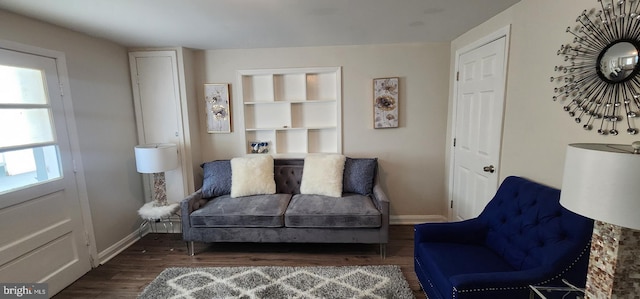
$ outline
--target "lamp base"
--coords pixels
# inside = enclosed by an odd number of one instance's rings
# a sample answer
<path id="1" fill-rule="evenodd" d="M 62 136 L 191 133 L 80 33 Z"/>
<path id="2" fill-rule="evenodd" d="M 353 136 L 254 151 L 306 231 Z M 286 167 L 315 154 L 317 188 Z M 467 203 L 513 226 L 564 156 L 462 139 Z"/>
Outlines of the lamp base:
<path id="1" fill-rule="evenodd" d="M 164 206 L 168 205 L 168 203 L 166 193 L 166 187 L 165 176 L 164 172 L 159 172 L 161 173 L 153 173 L 154 185 L 154 192 L 153 190 L 155 206 Z"/>
<path id="2" fill-rule="evenodd" d="M 634 298 L 640 293 L 640 262 L 638 258 L 640 255 L 640 231 L 622 227 L 596 220 L 594 224 L 587 278 L 586 289 L 586 298 L 593 299 L 611 299 Z"/>

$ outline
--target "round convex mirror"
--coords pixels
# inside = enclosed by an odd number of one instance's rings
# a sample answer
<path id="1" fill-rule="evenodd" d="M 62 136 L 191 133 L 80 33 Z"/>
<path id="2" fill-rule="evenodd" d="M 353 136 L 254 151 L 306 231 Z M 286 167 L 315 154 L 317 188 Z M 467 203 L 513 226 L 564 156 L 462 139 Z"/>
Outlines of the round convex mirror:
<path id="1" fill-rule="evenodd" d="M 636 70 L 636 66 L 638 62 L 638 50 L 633 43 L 626 41 L 619 41 L 613 43 L 602 51 L 598 60 L 598 72 L 599 76 L 610 83 L 616 83 L 623 82 L 634 77 Z"/>
<path id="2" fill-rule="evenodd" d="M 593 130 L 602 135 L 618 135 L 621 127 L 626 125 L 628 134 L 635 135 L 640 133 L 640 79 L 640 66 L 638 53 L 640 52 L 640 23 L 639 0 L 591 0 L 597 3 L 596 8 L 583 10 L 576 19 L 576 26 L 566 27 L 565 32 L 569 33 L 572 41 L 561 45 L 556 54 L 564 59 L 562 63 L 554 67 L 556 74 L 550 80 L 555 83 L 553 100 L 564 103 L 563 110 L 586 130 Z"/>

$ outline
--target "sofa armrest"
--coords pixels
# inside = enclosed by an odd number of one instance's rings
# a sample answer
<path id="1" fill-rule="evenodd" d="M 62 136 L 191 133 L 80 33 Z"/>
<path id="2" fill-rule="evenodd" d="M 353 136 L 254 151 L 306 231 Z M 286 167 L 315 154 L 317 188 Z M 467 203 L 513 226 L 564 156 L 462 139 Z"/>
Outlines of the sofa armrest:
<path id="1" fill-rule="evenodd" d="M 390 203 L 388 198 L 382 188 L 379 184 L 374 184 L 373 192 L 371 197 L 374 204 L 381 214 L 381 218 L 380 239 L 380 243 L 388 244 L 389 236 L 389 232 L 388 234 L 389 226 L 390 213 L 389 211 L 390 207 Z"/>
<path id="2" fill-rule="evenodd" d="M 485 225 L 476 218 L 458 222 L 436 223 L 429 223 L 419 224 L 414 226 L 414 239 L 416 245 L 422 242 L 443 242 L 454 243 L 477 244 L 482 243 L 486 239 L 487 229 Z"/>
<path id="3" fill-rule="evenodd" d="M 373 203 L 374 203 L 376 207 L 380 212 L 388 214 L 389 204 L 389 200 L 382 188 L 379 184 L 375 184 L 373 190 L 373 194 L 372 198 L 374 199 Z"/>
<path id="4" fill-rule="evenodd" d="M 203 199 L 202 196 L 202 189 L 200 189 L 184 198 L 180 203 L 181 209 L 184 212 L 188 215 L 192 213 L 194 211 L 200 208 L 200 205 Z"/>

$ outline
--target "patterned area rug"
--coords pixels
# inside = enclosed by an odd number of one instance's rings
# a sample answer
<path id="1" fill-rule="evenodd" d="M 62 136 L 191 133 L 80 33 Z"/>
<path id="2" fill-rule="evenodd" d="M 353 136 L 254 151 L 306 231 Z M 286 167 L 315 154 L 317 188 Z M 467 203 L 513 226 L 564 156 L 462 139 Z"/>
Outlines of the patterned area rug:
<path id="1" fill-rule="evenodd" d="M 298 298 L 302 299 L 321 298 L 415 298 L 399 266 L 346 266 L 344 267 L 226 267 L 204 268 L 167 268 L 153 281 L 147 286 L 138 298 L 173 298 L 177 299 L 196 298 Z"/>

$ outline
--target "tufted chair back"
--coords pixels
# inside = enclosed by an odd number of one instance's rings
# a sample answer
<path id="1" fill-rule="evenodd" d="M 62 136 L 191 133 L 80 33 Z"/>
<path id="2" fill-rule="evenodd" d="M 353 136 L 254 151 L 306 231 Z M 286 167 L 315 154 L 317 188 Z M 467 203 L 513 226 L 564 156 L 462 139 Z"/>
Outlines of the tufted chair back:
<path id="1" fill-rule="evenodd" d="M 276 185 L 276 193 L 293 194 L 300 194 L 300 187 L 304 165 L 304 159 L 274 159 L 274 177 Z"/>
<path id="2" fill-rule="evenodd" d="M 507 177 L 495 195 L 478 218 L 488 227 L 485 245 L 501 256 L 514 268 L 520 270 L 525 270 L 543 266 L 558 266 L 559 261 L 566 262 L 568 267 L 573 261 L 568 261 L 560 255 L 569 252 L 579 252 L 584 249 L 585 240 L 591 239 L 591 230 L 584 230 L 585 226 L 592 227 L 594 221 L 569 211 L 559 204 L 560 190 L 540 185 L 519 177 Z"/>

